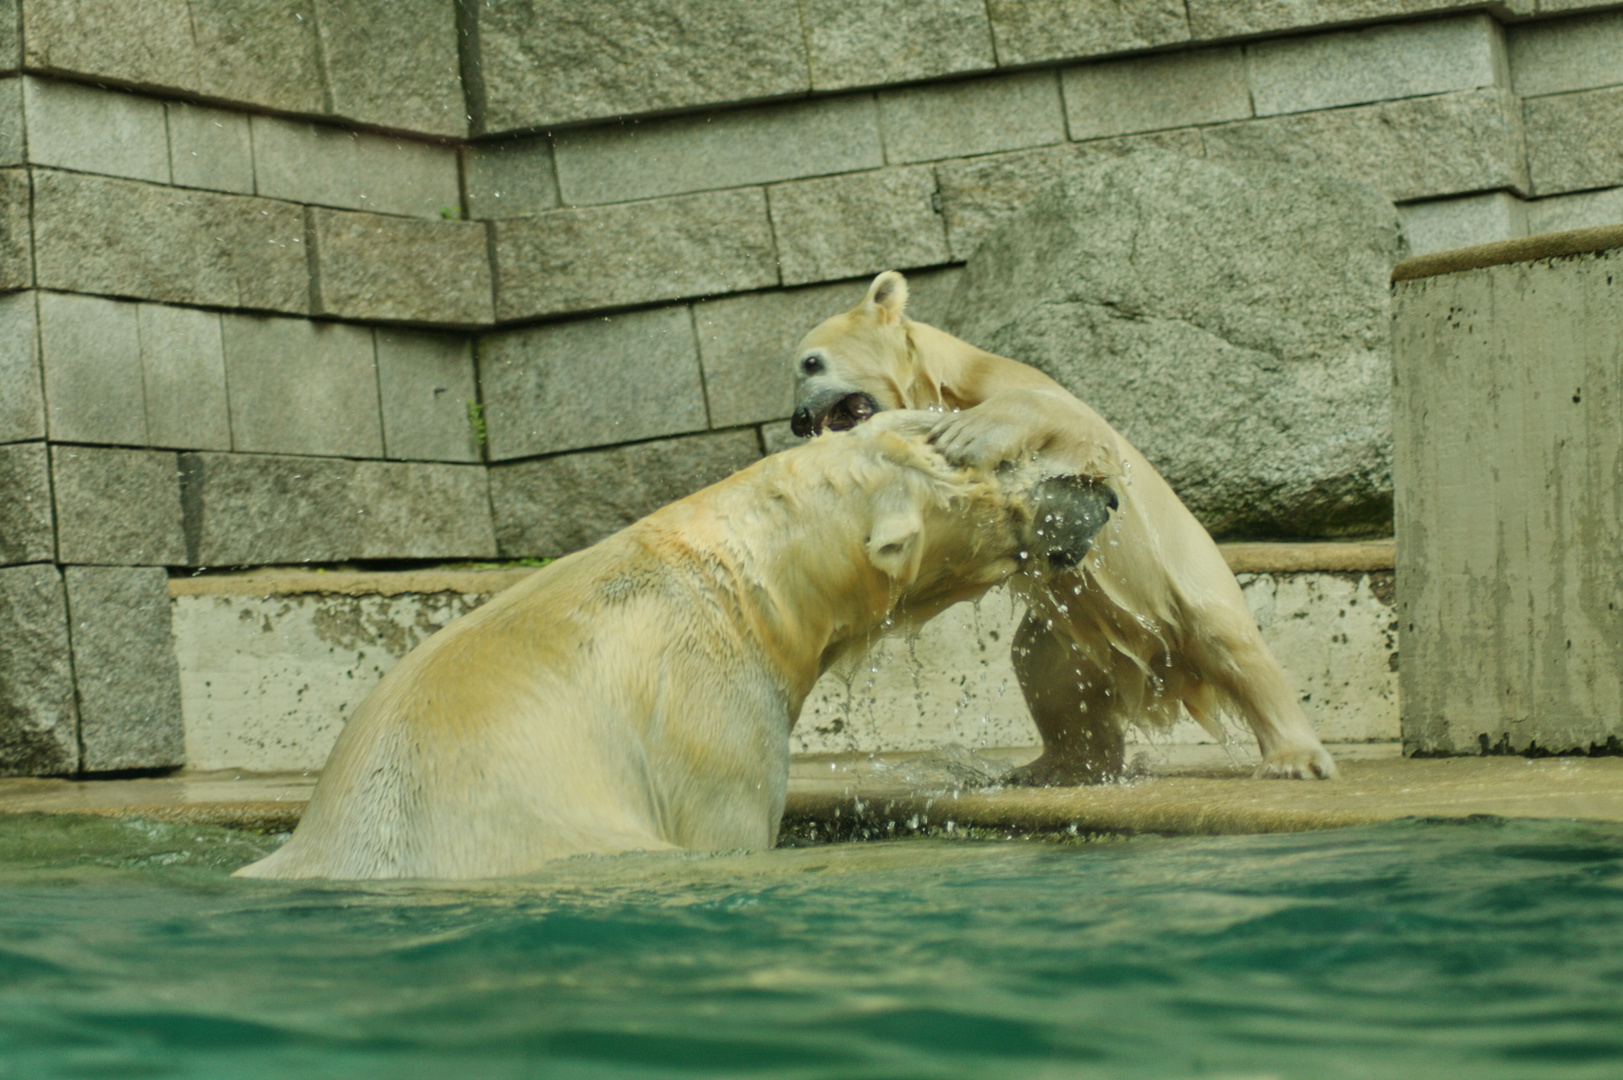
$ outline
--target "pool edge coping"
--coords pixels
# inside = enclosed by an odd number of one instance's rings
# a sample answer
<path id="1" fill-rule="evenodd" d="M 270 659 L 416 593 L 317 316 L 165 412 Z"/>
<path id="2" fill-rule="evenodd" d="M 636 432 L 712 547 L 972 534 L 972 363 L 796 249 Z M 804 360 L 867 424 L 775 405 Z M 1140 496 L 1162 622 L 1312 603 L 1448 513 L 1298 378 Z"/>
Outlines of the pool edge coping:
<path id="1" fill-rule="evenodd" d="M 437 569 L 390 571 L 350 571 L 277 567 L 235 572 L 174 576 L 168 582 L 170 598 L 201 596 L 246 596 L 261 597 L 307 595 L 386 596 L 450 593 L 480 595 L 498 593 L 537 572 L 537 568 Z M 1395 563 L 1395 542 L 1391 539 L 1312 542 L 1242 541 L 1217 545 L 1233 573 L 1347 573 L 1392 571 Z"/>
<path id="2" fill-rule="evenodd" d="M 1468 247 L 1420 255 L 1400 261 L 1391 272 L 1390 280 L 1393 284 L 1495 266 L 1588 254 L 1595 254 L 1623 247 L 1623 225 L 1609 225 L 1521 237 Z"/>

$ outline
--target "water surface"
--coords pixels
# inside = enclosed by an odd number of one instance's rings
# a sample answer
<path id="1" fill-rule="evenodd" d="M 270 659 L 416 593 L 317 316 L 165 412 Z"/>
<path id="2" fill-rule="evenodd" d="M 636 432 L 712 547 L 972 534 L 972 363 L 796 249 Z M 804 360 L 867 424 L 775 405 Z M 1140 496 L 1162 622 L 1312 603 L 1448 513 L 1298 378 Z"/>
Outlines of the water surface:
<path id="1" fill-rule="evenodd" d="M 1046 1078 L 1613 1078 L 1623 1074 L 1623 827 L 1563 822 L 1409 822 L 1314 834 L 1079 843 L 921 840 L 785 849 L 760 854 L 572 860 L 534 879 L 467 886 L 392 884 L 361 887 L 236 881 L 225 875 L 276 841 L 224 830 L 78 818 L 0 818 L 0 1077 L 393 1078 L 497 1077 Z"/>

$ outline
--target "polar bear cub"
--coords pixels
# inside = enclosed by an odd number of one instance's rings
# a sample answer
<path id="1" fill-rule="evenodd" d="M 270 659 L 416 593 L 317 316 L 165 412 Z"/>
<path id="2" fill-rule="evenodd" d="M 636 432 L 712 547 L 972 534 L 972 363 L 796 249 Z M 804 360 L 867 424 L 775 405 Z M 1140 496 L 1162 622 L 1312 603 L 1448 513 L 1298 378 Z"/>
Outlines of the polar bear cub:
<path id="1" fill-rule="evenodd" d="M 1018 481 L 948 464 L 922 438 L 935 417 L 896 412 L 875 423 L 777 454 L 643 519 L 596 545 L 555 562 L 432 636 L 392 669 L 357 710 L 340 735 L 303 819 L 286 846 L 237 874 L 273 878 L 474 878 L 523 874 L 561 856 L 661 849 L 748 849 L 773 845 L 786 799 L 790 730 L 815 679 L 841 654 L 895 621 L 920 621 L 1011 576 L 1031 547 L 1041 503 L 1011 489 Z M 1081 552 L 1045 551 L 1059 565 Z"/>

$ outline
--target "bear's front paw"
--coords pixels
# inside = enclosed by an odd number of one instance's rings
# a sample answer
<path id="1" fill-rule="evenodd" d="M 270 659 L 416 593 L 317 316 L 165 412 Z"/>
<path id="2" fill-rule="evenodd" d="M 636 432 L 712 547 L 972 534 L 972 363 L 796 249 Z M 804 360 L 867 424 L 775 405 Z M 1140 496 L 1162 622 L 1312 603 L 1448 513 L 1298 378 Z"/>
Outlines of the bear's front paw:
<path id="1" fill-rule="evenodd" d="M 982 469 L 990 469 L 1021 456 L 1025 449 L 1025 433 L 1019 425 L 1007 423 L 978 409 L 971 409 L 945 418 L 937 423 L 928 439 L 946 459 L 954 463 Z"/>
<path id="2" fill-rule="evenodd" d="M 1336 779 L 1338 771 L 1332 758 L 1321 746 L 1294 746 L 1276 750 L 1265 757 L 1253 774 L 1256 779 Z"/>

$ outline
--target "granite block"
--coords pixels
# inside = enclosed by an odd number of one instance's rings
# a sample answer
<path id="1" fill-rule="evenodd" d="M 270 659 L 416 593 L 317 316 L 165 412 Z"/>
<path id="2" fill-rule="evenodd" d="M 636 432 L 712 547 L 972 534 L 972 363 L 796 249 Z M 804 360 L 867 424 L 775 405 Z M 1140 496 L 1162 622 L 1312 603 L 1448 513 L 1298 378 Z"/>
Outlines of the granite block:
<path id="1" fill-rule="evenodd" d="M 1184 0 L 987 0 L 999 65 L 1008 66 L 1106 55 L 1179 43 L 1191 38 Z"/>
<path id="2" fill-rule="evenodd" d="M 254 194 L 254 176 L 250 120 L 247 114 L 182 102 L 170 102 L 166 104 L 171 175 L 175 186 L 200 188 L 240 194 Z"/>
<path id="3" fill-rule="evenodd" d="M 932 266 L 950 261 L 944 222 L 936 206 L 937 196 L 935 173 L 929 166 L 911 166 L 777 185 L 768 190 L 782 278 L 785 285 L 843 278 L 898 267 Z"/>
<path id="4" fill-rule="evenodd" d="M 1064 69 L 1061 79 L 1070 135 L 1078 140 L 1198 125 L 1250 117 L 1251 111 L 1244 56 L 1237 46 L 1095 63 Z"/>
<path id="5" fill-rule="evenodd" d="M 1526 203 L 1508 192 L 1492 192 L 1449 199 L 1406 204 L 1397 208 L 1409 242 L 1409 255 L 1420 255 L 1467 247 L 1519 237 L 1527 234 Z"/>
<path id="6" fill-rule="evenodd" d="M 877 0 L 856 4 L 841 0 L 802 0 L 800 7 L 809 54 L 812 89 L 822 91 L 913 81 L 994 69 L 996 65 L 986 7 L 982 0 Z"/>
<path id="7" fill-rule="evenodd" d="M 40 364 L 36 296 L 32 291 L 0 295 L 0 443 L 43 438 L 46 434 L 46 421 Z"/>
<path id="8" fill-rule="evenodd" d="M 477 396 L 471 341 L 466 337 L 384 328 L 375 331 L 378 373 L 386 457 L 400 459 L 475 462 L 482 459 L 473 419 Z"/>
<path id="9" fill-rule="evenodd" d="M 351 319 L 459 326 L 489 325 L 494 319 L 492 282 L 486 230 L 482 222 L 426 221 L 381 214 L 311 208 L 308 213 L 310 251 L 314 269 L 312 288 L 314 313 Z"/>
<path id="10" fill-rule="evenodd" d="M 192 453 L 181 455 L 189 561 L 207 566 L 344 561 L 365 559 L 488 558 L 496 555 L 486 478 L 483 466 L 240 454 Z"/>
<path id="11" fill-rule="evenodd" d="M 79 764 L 78 727 L 65 602 L 60 571 L 49 563 L 0 568 L 0 776 L 66 775 L 77 772 Z"/>
<path id="12" fill-rule="evenodd" d="M 558 556 L 588 546 L 666 504 L 723 479 L 761 457 L 760 445 L 754 429 L 689 436 L 491 467 L 490 478 L 499 547 L 503 558 Z"/>
<path id="13" fill-rule="evenodd" d="M 1486 13 L 1461 17 L 1386 25 L 1347 31 L 1258 42 L 1246 48 L 1246 65 L 1257 116 L 1300 112 L 1509 84 L 1503 29 Z"/>
<path id="14" fill-rule="evenodd" d="M 748 185 L 876 167 L 884 161 L 877 115 L 872 98 L 864 94 L 806 102 L 795 102 L 560 132 L 553 139 L 561 201 L 569 205 L 597 204 Z"/>
<path id="15" fill-rule="evenodd" d="M 20 0 L 0 0 L 0 70 L 19 70 L 21 65 L 21 21 L 19 17 Z"/>
<path id="16" fill-rule="evenodd" d="M 468 116 L 462 88 L 455 5 L 445 0 L 316 0 L 323 69 L 333 114 L 382 127 L 460 138 L 468 133 Z"/>
<path id="17" fill-rule="evenodd" d="M 23 107 L 23 78 L 16 76 L 0 79 L 0 166 L 14 166 L 26 163 L 26 125 Z M 0 11 L 4 10 L 4 0 L 0 0 Z"/>
<path id="18" fill-rule="evenodd" d="M 763 190 L 755 188 L 675 197 L 645 203 L 553 211 L 531 218 L 497 220 L 492 223 L 496 278 L 496 318 L 502 320 L 624 306 L 737 291 L 778 284 L 776 256 Z"/>
<path id="19" fill-rule="evenodd" d="M 1599 13 L 1539 21 L 1509 27 L 1506 31 L 1513 90 L 1525 98 L 1623 84 L 1623 10 Z"/>
<path id="20" fill-rule="evenodd" d="M 1515 99 L 1504 91 L 1487 89 L 1319 112 L 1264 118 L 1206 128 L 1201 133 L 1207 157 L 1273 161 L 1360 180 L 1398 202 L 1495 189 L 1527 192 L 1527 163 L 1523 156 L 1522 121 Z M 1530 125 L 1529 142 L 1535 138 Z"/>
<path id="21" fill-rule="evenodd" d="M 693 309 L 711 425 L 720 428 L 785 418 L 792 412 L 793 382 L 791 369 L 796 343 L 818 322 L 854 305 L 855 282 L 841 282 L 794 289 L 750 293 L 695 304 Z"/>
<path id="22" fill-rule="evenodd" d="M 468 68 L 475 73 L 469 93 L 478 132 L 496 134 L 585 120 L 654 113 L 797 94 L 810 89 L 805 45 L 797 0 L 734 3 L 727 0 L 625 0 L 621 3 L 584 5 L 571 0 L 531 0 L 522 4 L 469 4 Z"/>
<path id="23" fill-rule="evenodd" d="M 1623 224 L 1623 186 L 1598 191 L 1586 192 L 1531 201 L 1526 204 L 1529 235 L 1603 226 Z"/>
<path id="24" fill-rule="evenodd" d="M 88 773 L 138 769 L 172 768 L 184 764 L 184 739 L 178 666 L 171 629 L 168 573 L 160 567 L 104 567 L 74 566 L 64 569 L 82 749 L 81 769 Z"/>
<path id="25" fill-rule="evenodd" d="M 30 77 L 22 78 L 24 106 L 28 123 L 28 158 L 32 163 L 166 184 L 171 181 L 164 103 L 155 99 L 73 83 Z"/>
<path id="26" fill-rule="evenodd" d="M 1314 27 L 1346 25 L 1425 14 L 1438 14 L 1486 10 L 1503 19 L 1533 15 L 1535 0 L 1188 0 L 1191 29 L 1196 40 L 1262 35 Z"/>
<path id="27" fill-rule="evenodd" d="M 255 115 L 251 119 L 256 188 L 259 195 L 302 203 L 442 220 L 446 211 L 459 217 L 461 201 L 457 151 L 454 147 L 386 135 L 352 131 L 332 126 Z"/>
<path id="28" fill-rule="evenodd" d="M 1619 87 L 1528 99 L 1524 104 L 1527 158 L 1533 192 L 1540 196 L 1623 184 L 1623 142 L 1616 137 L 1623 122 L 1623 87 Z"/>
<path id="29" fill-rule="evenodd" d="M 78 295 L 44 292 L 38 294 L 39 327 L 50 438 L 55 441 L 145 445 L 148 433 L 145 410 L 137 307 L 134 303 Z"/>
<path id="30" fill-rule="evenodd" d="M 966 259 L 996 224 L 1058 182 L 1069 171 L 1104 156 L 1113 156 L 1149 147 L 1200 157 L 1203 151 L 1199 131 L 1187 130 L 1155 133 L 1087 143 L 939 163 L 936 170 L 950 247 L 954 261 Z"/>
<path id="31" fill-rule="evenodd" d="M 1053 71 L 1042 71 L 920 86 L 881 92 L 878 99 L 886 160 L 892 164 L 931 161 L 943 158 L 976 155 L 1059 143 L 1065 141 L 1065 120 L 1057 80 Z"/>
<path id="32" fill-rule="evenodd" d="M 313 114 L 327 111 L 326 90 L 321 67 L 316 15 L 313 0 L 189 0 L 189 20 L 181 24 L 180 33 L 190 32 L 197 72 L 195 89 L 208 97 L 252 103 L 287 112 Z"/>
<path id="33" fill-rule="evenodd" d="M 1403 252 L 1399 216 L 1381 192 L 1338 177 L 1257 161 L 1221 161 L 1148 151 L 1095 160 L 1075 170 L 997 227 L 964 266 L 944 329 L 995 354 L 1016 357 L 1049 375 L 1086 401 L 1145 453 L 1188 509 L 1214 535 L 1305 537 L 1382 535 L 1392 518 L 1388 279 Z"/>
<path id="34" fill-rule="evenodd" d="M 99 77 L 117 82 L 192 90 L 200 89 L 195 42 L 191 32 L 191 14 L 188 0 L 144 0 L 140 3 L 97 3 L 93 0 L 28 0 L 23 62 L 30 70 Z"/>
<path id="35" fill-rule="evenodd" d="M 183 565 L 187 563 L 176 454 L 158 451 L 52 445 L 51 467 L 57 525 L 57 560 L 63 563 L 132 566 Z"/>
<path id="36" fill-rule="evenodd" d="M 304 248 L 303 210 L 276 200 L 173 188 L 124 180 L 41 169 L 34 174 L 34 227 L 37 272 L 42 288 L 208 306 L 304 313 L 308 306 L 308 271 Z"/>
<path id="37" fill-rule="evenodd" d="M 148 445 L 167 448 L 209 449 L 228 450 L 232 446 L 220 316 L 215 312 L 153 304 L 141 304 L 136 307 Z"/>
<path id="38" fill-rule="evenodd" d="M 0 565 L 52 561 L 56 550 L 47 450 L 44 443 L 31 442 L 0 445 Z"/>
<path id="39" fill-rule="evenodd" d="M 383 448 L 372 331 L 366 327 L 294 319 L 228 314 L 222 317 L 224 358 L 231 403 L 233 448 L 243 452 L 371 457 L 383 457 Z"/>
<path id="40" fill-rule="evenodd" d="M 601 318 L 571 321 L 484 335 L 477 343 L 490 460 L 495 461 L 701 430 L 708 426 L 691 312 L 684 305 Z"/>
<path id="41" fill-rule="evenodd" d="M 0 292 L 31 287 L 35 283 L 34 204 L 28 170 L 22 168 L 0 169 Z"/>
<path id="42" fill-rule="evenodd" d="M 23 59 L 28 70 L 182 92 L 220 100 L 248 103 L 288 112 L 319 113 L 325 110 L 325 93 L 318 57 L 314 12 L 308 0 L 144 0 L 139 3 L 109 3 L 96 0 L 28 0 Z"/>
<path id="43" fill-rule="evenodd" d="M 559 199 L 550 136 L 537 136 L 490 143 L 464 145 L 461 149 L 462 181 L 468 216 L 476 220 L 536 214 L 558 207 Z"/>

